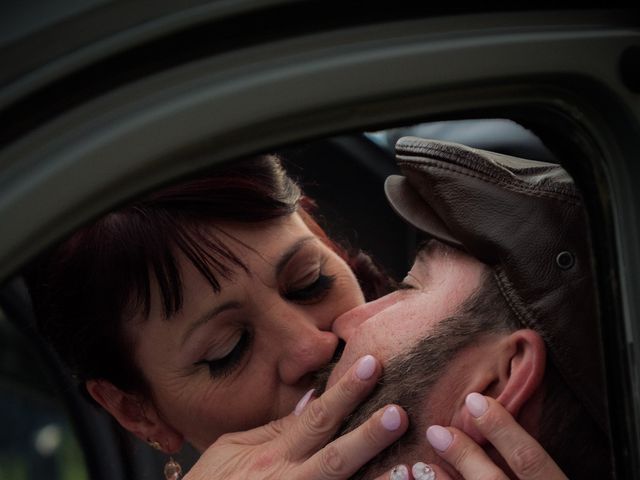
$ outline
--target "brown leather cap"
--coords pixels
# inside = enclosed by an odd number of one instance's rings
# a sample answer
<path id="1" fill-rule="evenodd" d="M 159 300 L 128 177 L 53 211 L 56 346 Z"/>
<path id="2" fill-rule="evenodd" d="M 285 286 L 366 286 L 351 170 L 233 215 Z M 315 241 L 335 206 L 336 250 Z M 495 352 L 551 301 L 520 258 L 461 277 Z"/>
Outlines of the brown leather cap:
<path id="1" fill-rule="evenodd" d="M 551 358 L 565 381 L 603 429 L 607 429 L 606 401 L 596 294 L 586 216 L 581 197 L 569 175 L 558 165 L 527 160 L 476 149 L 453 143 L 404 136 L 396 144 L 397 161 L 404 176 L 390 176 L 385 183 L 386 196 L 397 213 L 412 225 L 437 239 L 464 250 L 493 269 L 503 294 L 524 327 L 537 331 L 545 341 Z"/>

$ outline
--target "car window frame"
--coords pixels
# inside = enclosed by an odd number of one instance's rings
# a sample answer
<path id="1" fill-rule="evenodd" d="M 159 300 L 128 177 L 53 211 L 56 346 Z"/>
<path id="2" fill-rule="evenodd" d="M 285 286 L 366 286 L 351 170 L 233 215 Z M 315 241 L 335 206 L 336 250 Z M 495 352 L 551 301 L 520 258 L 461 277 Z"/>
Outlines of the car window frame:
<path id="1" fill-rule="evenodd" d="M 9 227 L 0 242 L 0 280 L 9 280 L 37 252 L 103 211 L 145 191 L 240 156 L 329 135 L 428 120 L 498 116 L 518 120 L 545 138 L 584 192 L 591 221 L 603 313 L 608 323 L 603 330 L 618 473 L 639 472 L 639 406 L 632 400 L 639 398 L 640 380 L 634 358 L 639 358 L 640 256 L 635 247 L 640 239 L 637 210 L 640 195 L 633 185 L 640 175 L 634 160 L 640 150 L 640 115 L 635 80 L 624 76 L 623 61 L 640 43 L 637 25 L 620 13 L 603 11 L 555 13 L 551 23 L 544 12 L 506 12 L 427 15 L 423 18 L 360 21 L 304 32 L 299 24 L 289 30 L 283 25 L 276 36 L 265 33 L 252 44 L 243 41 L 242 17 L 237 13 L 226 19 L 237 28 L 237 42 L 229 41 L 223 51 L 206 51 L 199 57 L 157 68 L 153 64 L 120 84 L 112 83 L 38 121 L 29 122 L 4 143 L 0 156 L 0 219 Z M 131 35 L 132 42 L 118 52 L 87 53 L 77 66 L 52 79 L 51 69 L 28 72 L 35 89 L 8 89 L 11 98 L 2 104 L 5 113 L 20 102 L 46 100 L 51 93 L 73 88 L 83 67 L 129 65 L 135 48 L 159 46 L 171 37 L 164 23 L 152 41 Z M 181 27 L 183 33 L 208 24 L 201 20 Z M 388 76 L 388 71 L 411 71 L 412 75 Z M 77 179 L 79 186 L 70 192 L 67 178 Z M 567 62 L 571 50 L 587 53 Z M 52 61 L 61 65 L 70 58 L 63 56 Z M 366 86 L 357 80 L 358 74 L 367 79 Z"/>

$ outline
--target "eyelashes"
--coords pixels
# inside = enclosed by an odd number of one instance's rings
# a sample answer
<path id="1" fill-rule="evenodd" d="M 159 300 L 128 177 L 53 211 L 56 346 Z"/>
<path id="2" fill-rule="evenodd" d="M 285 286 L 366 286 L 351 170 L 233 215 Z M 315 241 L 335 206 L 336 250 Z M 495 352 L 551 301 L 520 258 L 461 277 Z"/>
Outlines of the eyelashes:
<path id="1" fill-rule="evenodd" d="M 290 301 L 304 303 L 310 303 L 321 300 L 331 289 L 335 282 L 335 277 L 331 275 L 319 274 L 315 281 L 304 287 L 287 291 L 282 294 L 284 298 Z"/>
<path id="2" fill-rule="evenodd" d="M 240 338 L 229 354 L 219 359 L 211 360 L 202 360 L 195 363 L 195 365 L 204 365 L 209 369 L 209 373 L 212 378 L 224 378 L 231 374 L 240 363 L 250 346 L 252 339 L 251 333 L 245 330 L 241 335 Z"/>
<path id="3" fill-rule="evenodd" d="M 414 290 L 417 288 L 412 285 L 409 284 L 404 281 L 400 282 L 396 285 L 396 290 Z"/>

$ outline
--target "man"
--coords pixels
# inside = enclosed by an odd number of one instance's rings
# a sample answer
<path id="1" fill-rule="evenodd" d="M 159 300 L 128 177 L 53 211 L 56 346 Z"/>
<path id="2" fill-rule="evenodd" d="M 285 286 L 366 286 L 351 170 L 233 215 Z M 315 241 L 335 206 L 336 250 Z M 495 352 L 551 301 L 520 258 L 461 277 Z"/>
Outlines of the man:
<path id="1" fill-rule="evenodd" d="M 557 165 L 519 159 L 449 143 L 405 137 L 395 145 L 403 176 L 389 177 L 385 187 L 388 198 L 398 214 L 428 237 L 400 290 L 341 316 L 332 329 L 347 341 L 345 351 L 329 379 L 330 387 L 361 354 L 371 353 L 381 360 L 385 370 L 380 387 L 345 424 L 340 436 L 392 401 L 405 408 L 412 423 L 407 435 L 360 471 L 358 478 L 373 478 L 399 462 L 437 461 L 436 453 L 425 451 L 424 433 L 431 424 L 456 426 L 481 445 L 504 470 L 509 469 L 475 427 L 465 403 L 465 396 L 474 391 L 497 399 L 542 444 L 570 478 L 607 478 L 612 475 L 595 291 L 586 218 L 579 194 L 569 176 Z M 446 445 L 448 438 L 431 438 L 433 444 Z M 432 431 L 432 436 L 442 434 L 442 429 Z"/>

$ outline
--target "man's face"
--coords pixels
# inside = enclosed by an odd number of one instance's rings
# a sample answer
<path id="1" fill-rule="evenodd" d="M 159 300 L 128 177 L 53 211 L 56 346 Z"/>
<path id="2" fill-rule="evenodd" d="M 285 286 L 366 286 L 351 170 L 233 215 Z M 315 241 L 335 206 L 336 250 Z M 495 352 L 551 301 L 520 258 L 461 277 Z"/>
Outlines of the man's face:
<path id="1" fill-rule="evenodd" d="M 482 273 L 488 268 L 475 259 L 455 249 L 447 247 L 432 240 L 428 245 L 419 252 L 411 269 L 404 280 L 399 290 L 377 300 L 354 309 L 339 317 L 333 324 L 333 331 L 346 341 L 346 346 L 343 354 L 330 376 L 327 387 L 333 385 L 357 359 L 366 354 L 371 354 L 377 357 L 384 366 L 393 358 L 410 350 L 422 339 L 429 336 L 441 321 L 457 313 L 460 307 L 480 285 Z"/>
<path id="2" fill-rule="evenodd" d="M 374 354 L 382 363 L 385 369 L 382 381 L 376 390 L 354 414 L 346 420 L 339 434 L 344 434 L 359 425 L 375 411 L 388 403 L 397 403 L 407 410 L 411 422 L 408 433 L 392 448 L 387 450 L 359 472 L 354 478 L 373 478 L 398 462 L 432 461 L 434 456 L 425 452 L 424 430 L 432 423 L 451 424 L 467 392 L 464 379 L 473 366 L 478 365 L 483 355 L 483 346 L 493 341 L 493 335 L 480 339 L 466 334 L 469 323 L 476 325 L 474 314 L 469 315 L 468 309 L 483 303 L 485 289 L 480 290 L 487 267 L 471 257 L 432 241 L 418 256 L 404 282 L 401 290 L 344 314 L 334 324 L 334 331 L 347 341 L 344 353 L 331 375 L 327 386 L 331 386 L 361 355 Z"/>

